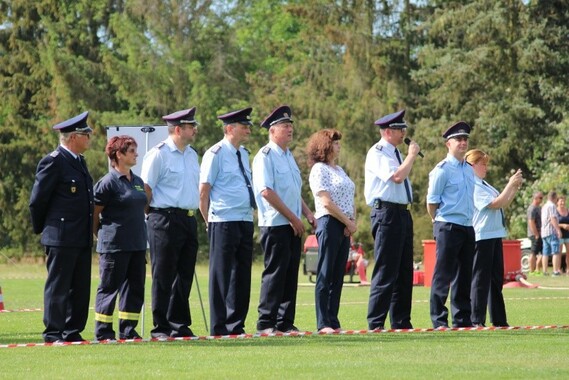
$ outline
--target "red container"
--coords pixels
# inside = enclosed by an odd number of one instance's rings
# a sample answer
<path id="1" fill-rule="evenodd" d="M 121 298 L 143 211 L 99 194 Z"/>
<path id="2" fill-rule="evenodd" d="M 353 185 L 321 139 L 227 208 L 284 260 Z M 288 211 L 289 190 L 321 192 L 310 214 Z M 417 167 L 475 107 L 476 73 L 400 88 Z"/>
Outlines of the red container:
<path id="1" fill-rule="evenodd" d="M 424 285 L 424 272 L 422 271 L 414 271 L 413 278 L 413 285 L 416 286 L 420 286 Z"/>
<path id="2" fill-rule="evenodd" d="M 436 260 L 436 245 L 435 240 L 423 240 L 422 242 L 424 255 L 423 259 L 424 279 L 424 287 L 430 287 L 432 283 L 432 279 Z"/>
<path id="3" fill-rule="evenodd" d="M 521 271 L 521 242 L 517 240 L 503 240 L 504 276 L 508 273 Z M 436 261 L 436 244 L 435 240 L 422 240 L 424 258 L 423 259 L 424 273 L 424 286 L 429 287 L 431 286 L 434 269 Z"/>

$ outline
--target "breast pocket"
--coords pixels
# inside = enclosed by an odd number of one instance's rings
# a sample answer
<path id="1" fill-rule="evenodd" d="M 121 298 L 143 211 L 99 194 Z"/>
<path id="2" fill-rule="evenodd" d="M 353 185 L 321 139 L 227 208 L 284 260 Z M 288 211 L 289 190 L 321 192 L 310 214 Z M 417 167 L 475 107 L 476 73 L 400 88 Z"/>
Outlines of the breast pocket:
<path id="1" fill-rule="evenodd" d="M 177 188 L 182 186 L 184 168 L 182 163 L 176 163 L 170 162 L 164 179 L 164 182 L 169 185 Z"/>
<path id="2" fill-rule="evenodd" d="M 67 197 L 73 198 L 77 197 L 83 193 L 86 185 L 85 180 L 79 177 L 68 177 L 63 179 L 59 186 L 60 193 Z"/>

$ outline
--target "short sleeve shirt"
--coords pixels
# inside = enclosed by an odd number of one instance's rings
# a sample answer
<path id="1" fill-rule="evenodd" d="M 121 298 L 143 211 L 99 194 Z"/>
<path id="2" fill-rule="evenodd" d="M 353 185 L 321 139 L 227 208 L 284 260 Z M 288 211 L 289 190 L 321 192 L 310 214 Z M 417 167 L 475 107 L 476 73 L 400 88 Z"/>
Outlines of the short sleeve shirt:
<path id="1" fill-rule="evenodd" d="M 472 226 L 472 219 L 474 211 L 474 203 L 473 199 L 474 191 L 474 172 L 472 168 L 465 160 L 459 161 L 449 153 L 446 158 L 438 164 L 429 174 L 429 184 L 427 196 L 427 204 L 438 204 L 435 217 L 436 221 L 452 223 L 464 226 Z"/>
<path id="2" fill-rule="evenodd" d="M 473 224 L 475 232 L 475 237 L 476 241 L 498 238 L 502 238 L 506 237 L 507 233 L 506 229 L 503 223 L 503 209 L 492 209 L 488 207 L 499 194 L 498 190 L 493 187 L 486 182 L 475 176 L 474 203 L 475 209 L 473 219 Z"/>
<path id="3" fill-rule="evenodd" d="M 253 184 L 254 192 L 258 209 L 258 226 L 274 226 L 289 225 L 289 220 L 275 209 L 260 193 L 267 189 L 271 189 L 278 195 L 280 199 L 297 217 L 301 218 L 302 206 L 302 202 L 301 191 L 302 183 L 300 171 L 292 154 L 289 149 L 285 151 L 275 143 L 271 141 L 257 153 L 253 161 Z"/>
<path id="4" fill-rule="evenodd" d="M 350 179 L 340 166 L 336 165 L 335 167 L 322 163 L 316 163 L 312 168 L 309 177 L 310 187 L 313 193 L 315 201 L 315 217 L 319 218 L 329 213 L 322 203 L 318 195 L 321 191 L 325 191 L 329 193 L 332 201 L 336 204 L 344 214 L 351 218 L 354 218 L 354 206 L 355 186 L 354 182 Z"/>
<path id="5" fill-rule="evenodd" d="M 199 166 L 197 152 L 190 146 L 185 147 L 184 151 L 180 151 L 169 136 L 165 141 L 159 144 L 148 151 L 144 157 L 141 174 L 142 179 L 152 190 L 152 198 L 149 206 L 159 208 L 168 208 L 197 209 L 199 205 L 199 190 L 198 186 L 199 172 Z"/>
<path id="6" fill-rule="evenodd" d="M 102 253 L 114 253 L 122 251 L 135 251 L 146 250 L 147 244 L 147 236 L 144 210 L 147 200 L 142 179 L 131 172 L 131 180 L 129 181 L 126 175 L 122 174 L 113 168 L 94 185 L 94 201 L 96 205 L 104 207 L 100 217 L 100 230 L 98 231 L 97 252 Z"/>
<path id="7" fill-rule="evenodd" d="M 397 148 L 382 138 L 378 143 L 371 147 L 367 154 L 365 162 L 365 178 L 364 193 L 367 205 L 372 206 L 375 199 L 378 198 L 384 201 L 395 203 L 404 204 L 409 203 L 404 182 L 399 184 L 392 181 L 391 178 L 401 164 L 399 162 L 396 156 L 395 151 Z M 410 192 L 412 195 L 412 190 L 409 178 L 405 178 L 408 183 Z M 400 159 L 404 160 L 403 155 Z"/>
<path id="8" fill-rule="evenodd" d="M 253 222 L 253 210 L 251 206 L 248 189 L 242 172 L 239 166 L 237 150 L 228 140 L 224 138 L 205 152 L 202 161 L 200 172 L 200 183 L 207 183 L 211 186 L 210 193 L 210 204 L 208 214 L 208 222 L 246 221 Z M 243 166 L 246 174 L 251 184 L 251 170 L 249 162 L 249 152 L 241 145 L 239 149 Z"/>
<path id="9" fill-rule="evenodd" d="M 552 224 L 552 219 L 557 219 L 558 217 L 557 211 L 556 207 L 554 203 L 548 200 L 544 206 L 541 211 L 541 236 L 544 238 L 556 234 L 556 230 Z"/>
<path id="10" fill-rule="evenodd" d="M 541 207 L 532 204 L 528 207 L 527 212 L 527 219 L 530 220 L 534 220 L 537 230 L 540 231 L 541 229 Z M 528 237 L 534 236 L 533 235 L 533 233 L 530 228 L 529 224 L 528 222 L 527 233 Z"/>

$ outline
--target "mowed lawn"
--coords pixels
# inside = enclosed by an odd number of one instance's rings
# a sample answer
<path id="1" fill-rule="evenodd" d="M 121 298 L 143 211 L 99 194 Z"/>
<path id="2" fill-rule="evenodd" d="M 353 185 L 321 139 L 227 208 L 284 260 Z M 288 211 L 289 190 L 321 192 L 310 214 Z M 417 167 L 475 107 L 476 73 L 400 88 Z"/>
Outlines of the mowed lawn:
<path id="1" fill-rule="evenodd" d="M 350 379 L 454 379 L 458 378 L 481 379 L 511 378 L 538 379 L 569 378 L 569 328 L 537 329 L 530 330 L 394 333 L 290 337 L 267 337 L 259 338 L 114 344 L 96 344 L 76 346 L 0 348 L 0 378 L 27 378 L 180 378 L 275 379 L 286 378 L 319 379 L 333 378 Z M 43 307 L 42 291 L 46 272 L 43 264 L 1 264 L 0 269 L 0 284 L 3 292 L 5 308 L 16 312 L 0 313 L 0 345 L 16 343 L 42 343 L 42 311 L 32 311 Z M 514 288 L 504 290 L 510 326 L 569 326 L 569 276 L 557 278 L 542 277 L 529 280 L 550 289 L 534 289 Z M 344 330 L 361 330 L 367 328 L 366 317 L 369 288 L 346 285 L 343 290 L 340 317 Z M 297 306 L 297 327 L 307 331 L 315 331 L 314 288 L 301 272 Z M 415 328 L 431 328 L 428 310 L 429 288 L 414 287 L 413 320 Z M 254 333 L 262 265 L 257 262 L 254 266 L 250 310 L 246 326 L 247 333 Z M 197 335 L 207 335 L 195 283 L 190 297 L 193 323 L 191 327 Z M 196 270 L 206 314 L 208 317 L 207 264 L 200 264 Z M 151 327 L 150 296 L 150 278 L 147 276 L 144 338 L 148 338 Z M 93 340 L 94 314 L 92 309 L 87 327 L 83 334 L 86 339 Z M 91 306 L 98 282 L 98 268 L 93 266 Z"/>

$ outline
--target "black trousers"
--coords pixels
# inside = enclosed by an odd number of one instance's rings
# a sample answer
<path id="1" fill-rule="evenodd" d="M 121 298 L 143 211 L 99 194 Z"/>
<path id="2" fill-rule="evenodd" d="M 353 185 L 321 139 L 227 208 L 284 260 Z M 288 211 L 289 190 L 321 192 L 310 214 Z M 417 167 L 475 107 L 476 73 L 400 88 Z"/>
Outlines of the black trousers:
<path id="1" fill-rule="evenodd" d="M 249 308 L 251 284 L 251 274 L 253 243 L 253 222 L 238 221 L 222 222 L 209 223 L 208 228 L 210 243 L 210 252 L 209 271 L 210 331 L 211 335 L 222 335 L 241 334 L 245 332 L 244 327 Z"/>
<path id="2" fill-rule="evenodd" d="M 113 314 L 117 297 L 120 293 L 119 302 L 119 337 L 123 339 L 132 337 L 134 330 L 138 323 L 141 309 L 144 302 L 144 291 L 146 264 L 145 251 L 130 251 L 126 252 L 102 253 L 99 258 L 99 265 L 100 283 L 97 290 L 95 305 L 95 337 L 99 340 L 116 338 L 112 325 L 113 321 Z"/>
<path id="3" fill-rule="evenodd" d="M 451 293 L 451 308 L 453 323 L 453 327 L 472 327 L 470 295 L 472 275 L 472 268 L 475 240 L 474 228 L 451 223 L 434 222 L 434 234 L 436 242 L 436 262 L 433 275 L 430 299 L 430 314 L 434 328 L 448 325 L 448 310 L 445 305 L 450 289 Z"/>
<path id="4" fill-rule="evenodd" d="M 507 320 L 504 300 L 502 292 L 504 277 L 503 246 L 501 238 L 496 238 L 477 241 L 475 245 L 475 251 L 473 265 L 471 296 L 471 303 L 472 311 L 471 318 L 473 323 L 480 324 L 485 324 L 487 306 L 489 307 L 490 319 L 494 326 L 507 326 Z"/>
<path id="5" fill-rule="evenodd" d="M 293 327 L 295 318 L 297 289 L 301 250 L 301 238 L 294 235 L 294 231 L 290 225 L 270 227 L 261 227 L 261 243 L 264 253 L 264 270 L 262 276 L 259 305 L 258 309 L 259 317 L 257 323 L 257 329 L 275 328 L 281 331 L 287 331 Z"/>
<path id="6" fill-rule="evenodd" d="M 373 270 L 367 316 L 369 329 L 383 328 L 389 311 L 392 329 L 412 329 L 411 318 L 412 295 L 413 285 L 413 223 L 410 212 L 393 207 L 382 207 L 371 211 L 372 234 L 374 238 L 374 251 L 375 265 Z"/>
<path id="7" fill-rule="evenodd" d="M 44 340 L 49 341 L 71 338 L 84 330 L 88 317 L 88 312 L 90 297 L 91 269 L 91 247 L 78 248 L 45 246 L 45 251 L 47 255 L 47 277 L 44 290 L 44 315 L 43 320 L 45 327 L 43 334 Z"/>
<path id="8" fill-rule="evenodd" d="M 338 330 L 341 326 L 338 317 L 341 296 L 346 265 L 349 251 L 350 241 L 349 237 L 344 235 L 344 231 L 345 225 L 330 215 L 325 215 L 318 219 L 318 223 L 316 233 L 318 244 L 318 259 L 317 274 L 315 290 L 315 295 L 317 326 L 318 331 L 326 326 Z"/>
<path id="9" fill-rule="evenodd" d="M 151 333 L 164 333 L 168 334 L 186 329 L 192 324 L 189 302 L 189 297 L 192 285 L 195 268 L 198 246 L 196 218 L 180 214 L 153 211 L 149 214 L 147 225 L 150 251 L 152 274 L 152 310 L 154 327 Z"/>

